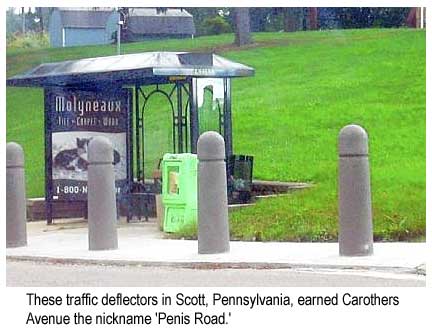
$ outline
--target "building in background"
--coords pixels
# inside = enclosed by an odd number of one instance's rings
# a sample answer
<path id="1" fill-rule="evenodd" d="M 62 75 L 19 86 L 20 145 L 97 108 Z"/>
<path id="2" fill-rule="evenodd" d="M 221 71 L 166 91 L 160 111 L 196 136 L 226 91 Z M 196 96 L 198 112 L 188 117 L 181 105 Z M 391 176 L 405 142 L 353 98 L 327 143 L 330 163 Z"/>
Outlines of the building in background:
<path id="1" fill-rule="evenodd" d="M 115 40 L 119 15 L 117 11 L 112 8 L 103 8 L 99 7 L 89 8 L 82 8 L 76 7 L 67 8 L 55 8 L 50 15 L 49 24 L 49 37 L 51 47 L 62 47 L 87 45 L 108 44 Z"/>
<path id="2" fill-rule="evenodd" d="M 159 8 L 129 8 L 126 15 L 123 40 L 131 41 L 135 41 L 152 39 L 175 38 L 190 38 L 194 36 L 196 32 L 193 17 L 190 13 L 183 9 L 167 8 L 163 9 Z"/>

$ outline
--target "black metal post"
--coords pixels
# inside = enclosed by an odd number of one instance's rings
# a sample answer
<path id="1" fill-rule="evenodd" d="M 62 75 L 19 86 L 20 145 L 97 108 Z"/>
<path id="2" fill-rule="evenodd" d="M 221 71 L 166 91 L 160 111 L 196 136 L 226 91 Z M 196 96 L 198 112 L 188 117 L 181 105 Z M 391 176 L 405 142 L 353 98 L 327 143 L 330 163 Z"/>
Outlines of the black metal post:
<path id="1" fill-rule="evenodd" d="M 187 97 L 184 106 L 185 107 L 183 111 L 184 116 L 182 120 L 184 137 L 184 151 L 186 152 L 190 152 L 189 128 L 189 124 L 190 110 L 191 97 L 189 89 L 189 84 L 181 83 L 181 87 L 184 91 L 185 92 Z"/>
<path id="2" fill-rule="evenodd" d="M 191 148 L 191 153 L 197 153 L 197 144 L 199 133 L 199 123 L 197 99 L 197 78 L 192 78 L 190 85 L 190 94 L 191 98 L 190 107 L 190 126 Z"/>
<path id="3" fill-rule="evenodd" d="M 227 161 L 229 156 L 233 155 L 232 140 L 232 127 L 231 104 L 231 82 L 229 78 L 224 78 L 224 111 L 223 113 L 224 119 L 223 123 L 224 129 L 225 149 Z"/>
<path id="4" fill-rule="evenodd" d="M 223 105 L 222 110 L 220 104 L 218 101 L 217 105 L 218 111 L 218 116 L 219 124 L 218 129 L 220 134 L 224 136 L 224 110 L 223 108 L 225 108 Z"/>
<path id="5" fill-rule="evenodd" d="M 183 110 L 182 97 L 182 93 L 181 84 L 177 82 L 176 84 L 177 100 L 177 121 L 178 141 L 178 153 L 183 153 L 183 116 L 182 112 Z"/>
<path id="6" fill-rule="evenodd" d="M 188 139 L 188 117 L 189 105 L 189 101 L 188 92 L 187 94 L 187 98 L 185 103 L 184 104 L 183 116 L 182 121 L 183 130 L 184 138 L 184 152 L 188 152 L 189 148 Z M 184 88 L 183 84 L 182 83 L 182 88 Z"/>
<path id="7" fill-rule="evenodd" d="M 136 156 L 136 166 L 137 178 L 139 181 L 141 174 L 141 164 L 140 145 L 140 119 L 139 112 L 140 114 L 139 99 L 139 88 L 140 88 L 137 84 L 135 87 L 135 134 Z"/>
<path id="8" fill-rule="evenodd" d="M 132 136 L 133 138 L 133 100 L 132 96 L 133 96 L 131 87 L 128 90 L 128 103 L 127 126 L 127 140 L 126 138 L 127 146 L 127 156 L 128 154 L 127 167 L 128 178 L 129 184 L 128 182 L 129 190 L 133 181 L 133 145 L 134 147 Z"/>
<path id="9" fill-rule="evenodd" d="M 144 118 L 144 112 L 147 99 L 145 99 L 144 105 L 143 105 L 141 110 L 140 111 L 141 116 L 140 117 L 140 122 L 141 144 L 140 152 L 141 158 L 140 162 L 141 168 L 141 175 L 140 179 L 142 180 L 142 184 L 145 185 L 145 147 L 146 141 L 145 137 Z"/>
<path id="10" fill-rule="evenodd" d="M 53 223 L 53 212 L 52 199 L 53 195 L 52 180 L 52 142 L 51 121 L 50 114 L 49 114 L 51 102 L 50 97 L 51 99 L 52 93 L 48 89 L 44 89 L 44 119 L 45 141 L 45 205 L 47 224 L 50 225 Z"/>
<path id="11" fill-rule="evenodd" d="M 130 215 L 131 193 L 134 180 L 133 169 L 133 135 L 133 96 L 131 87 L 128 91 L 128 109 L 127 120 L 128 118 L 127 125 L 127 137 L 126 141 L 128 158 L 127 163 L 128 184 L 127 186 L 126 199 L 122 197 L 118 200 L 122 201 L 126 200 L 127 220 L 128 224 L 131 218 Z M 120 215 L 119 208 L 117 208 L 118 215 Z M 137 95 L 135 91 L 135 98 Z"/>

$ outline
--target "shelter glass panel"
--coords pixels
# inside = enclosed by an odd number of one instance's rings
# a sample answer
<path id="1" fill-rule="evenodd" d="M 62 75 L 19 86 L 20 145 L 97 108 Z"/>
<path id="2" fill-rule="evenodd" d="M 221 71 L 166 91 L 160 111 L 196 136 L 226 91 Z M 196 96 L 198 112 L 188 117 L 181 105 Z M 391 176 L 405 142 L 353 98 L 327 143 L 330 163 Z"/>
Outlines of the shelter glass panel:
<path id="1" fill-rule="evenodd" d="M 162 89 L 149 92 L 148 97 L 142 110 L 143 114 L 142 118 L 144 122 L 142 134 L 142 141 L 144 161 L 144 170 L 145 178 L 152 178 L 154 171 L 159 168 L 160 161 L 165 153 L 170 153 L 174 152 L 174 148 L 175 140 L 174 136 L 176 132 L 173 121 L 175 114 L 175 105 L 171 99 L 167 96 L 172 88 L 172 86 L 164 86 Z"/>
<path id="2" fill-rule="evenodd" d="M 199 132 L 200 134 L 207 131 L 215 131 L 223 134 L 223 119 L 224 97 L 224 81 L 220 78 L 201 78 L 197 80 L 197 97 L 199 120 Z"/>

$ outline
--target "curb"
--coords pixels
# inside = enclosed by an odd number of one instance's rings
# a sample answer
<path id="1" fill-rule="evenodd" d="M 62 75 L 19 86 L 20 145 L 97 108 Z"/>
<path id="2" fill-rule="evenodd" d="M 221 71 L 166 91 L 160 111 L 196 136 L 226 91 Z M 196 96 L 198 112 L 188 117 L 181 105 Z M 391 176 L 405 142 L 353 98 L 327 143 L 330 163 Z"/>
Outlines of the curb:
<path id="1" fill-rule="evenodd" d="M 249 262 L 188 262 L 180 261 L 176 262 L 154 261 L 109 260 L 88 259 L 76 258 L 64 258 L 25 256 L 6 256 L 6 261 L 21 262 L 34 262 L 54 264 L 97 266 L 115 266 L 120 267 L 124 266 L 147 267 L 165 267 L 202 270 L 221 269 L 256 269 L 260 270 L 279 269 L 308 269 L 309 271 L 318 270 L 353 271 L 370 271 L 403 275 L 404 274 L 426 276 L 426 270 L 422 266 L 414 267 L 400 267 L 378 266 L 345 265 L 317 264 L 285 263 Z"/>

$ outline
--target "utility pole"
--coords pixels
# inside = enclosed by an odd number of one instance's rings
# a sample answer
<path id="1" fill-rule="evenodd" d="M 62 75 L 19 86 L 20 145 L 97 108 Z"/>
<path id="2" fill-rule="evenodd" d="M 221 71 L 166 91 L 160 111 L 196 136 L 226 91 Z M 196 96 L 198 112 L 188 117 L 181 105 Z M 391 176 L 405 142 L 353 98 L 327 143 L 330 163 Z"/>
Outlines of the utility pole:
<path id="1" fill-rule="evenodd" d="M 118 26 L 117 33 L 117 55 L 120 55 L 121 53 L 121 34 L 122 26 L 124 23 L 124 21 L 122 17 L 122 13 L 120 9 L 118 10 L 119 16 Z"/>
<path id="2" fill-rule="evenodd" d="M 121 25 L 120 23 L 121 21 L 118 22 L 117 37 L 117 55 L 120 55 L 121 53 Z"/>
<path id="3" fill-rule="evenodd" d="M 25 8 L 23 7 L 21 7 L 22 15 L 22 33 L 24 36 L 25 32 Z"/>

